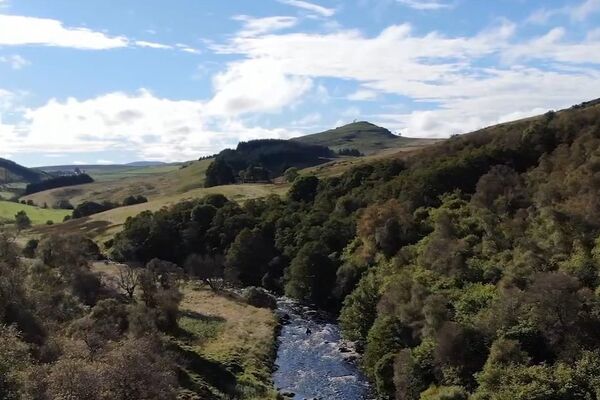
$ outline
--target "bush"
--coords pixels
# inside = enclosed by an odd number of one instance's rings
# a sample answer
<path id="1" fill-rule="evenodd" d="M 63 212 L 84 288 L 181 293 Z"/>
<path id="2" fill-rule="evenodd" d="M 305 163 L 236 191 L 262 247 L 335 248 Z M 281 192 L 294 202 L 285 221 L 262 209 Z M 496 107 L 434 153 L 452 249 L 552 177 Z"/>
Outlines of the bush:
<path id="1" fill-rule="evenodd" d="M 145 203 L 149 200 L 144 196 L 141 195 L 135 196 L 132 195 L 125 198 L 122 203 L 123 206 L 128 206 L 132 205 Z"/>

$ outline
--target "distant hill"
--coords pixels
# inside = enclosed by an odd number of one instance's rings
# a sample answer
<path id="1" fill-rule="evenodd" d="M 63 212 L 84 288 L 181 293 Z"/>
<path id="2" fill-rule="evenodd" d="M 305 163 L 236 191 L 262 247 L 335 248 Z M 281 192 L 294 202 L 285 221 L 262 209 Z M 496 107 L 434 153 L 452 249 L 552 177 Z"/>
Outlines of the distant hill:
<path id="1" fill-rule="evenodd" d="M 387 129 L 378 126 L 366 121 L 362 121 L 349 124 L 322 132 L 294 138 L 291 140 L 303 143 L 324 146 L 328 147 L 335 151 L 343 149 L 356 149 L 365 154 L 369 154 L 386 149 L 414 145 L 418 145 L 422 142 L 427 142 L 431 140 L 427 139 L 405 138 L 394 134 Z"/>
<path id="2" fill-rule="evenodd" d="M 0 184 L 3 184 L 19 182 L 31 183 L 38 182 L 47 177 L 47 174 L 42 171 L 32 169 L 28 168 L 6 159 L 0 158 Z"/>
<path id="3" fill-rule="evenodd" d="M 137 162 L 133 162 L 125 164 L 123 165 L 130 166 L 140 167 L 157 166 L 166 165 L 166 163 L 158 161 L 135 161 Z"/>

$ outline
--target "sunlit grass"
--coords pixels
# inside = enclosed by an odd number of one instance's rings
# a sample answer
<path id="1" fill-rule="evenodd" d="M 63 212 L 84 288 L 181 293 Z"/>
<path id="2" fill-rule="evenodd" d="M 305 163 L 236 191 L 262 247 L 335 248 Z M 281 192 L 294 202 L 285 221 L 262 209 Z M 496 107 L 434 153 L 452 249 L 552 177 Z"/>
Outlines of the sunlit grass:
<path id="1" fill-rule="evenodd" d="M 6 201 L 0 201 L 0 220 L 14 220 L 15 214 L 20 211 L 25 211 L 28 216 L 34 225 L 46 224 L 47 221 L 51 221 L 54 223 L 62 222 L 65 216 L 71 213 L 69 210 L 63 210 L 47 209 Z"/>

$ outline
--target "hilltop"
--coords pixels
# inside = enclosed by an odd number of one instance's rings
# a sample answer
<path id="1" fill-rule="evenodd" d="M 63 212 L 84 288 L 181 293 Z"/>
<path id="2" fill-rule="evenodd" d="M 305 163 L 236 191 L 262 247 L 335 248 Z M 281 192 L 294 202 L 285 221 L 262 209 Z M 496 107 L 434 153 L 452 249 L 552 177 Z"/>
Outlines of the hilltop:
<path id="1" fill-rule="evenodd" d="M 371 154 L 386 149 L 428 144 L 436 140 L 429 139 L 407 138 L 396 135 L 391 132 L 387 129 L 376 125 L 366 121 L 355 122 L 322 132 L 312 134 L 291 139 L 294 141 L 328 147 L 335 151 L 343 149 L 356 149 L 365 154 Z"/>

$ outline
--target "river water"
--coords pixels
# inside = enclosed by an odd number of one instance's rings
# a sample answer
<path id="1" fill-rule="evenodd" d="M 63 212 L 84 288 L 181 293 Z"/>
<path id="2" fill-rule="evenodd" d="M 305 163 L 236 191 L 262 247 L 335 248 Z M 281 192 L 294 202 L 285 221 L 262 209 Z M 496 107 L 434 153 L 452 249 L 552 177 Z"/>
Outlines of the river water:
<path id="1" fill-rule="evenodd" d="M 338 326 L 331 319 L 293 301 L 286 299 L 278 299 L 278 312 L 280 316 L 289 315 L 288 323 L 283 326 L 279 338 L 279 344 L 276 362 L 276 370 L 273 377 L 276 388 L 282 393 L 287 394 L 288 398 L 301 399 L 359 400 L 370 399 L 370 388 L 367 380 L 355 363 L 349 360 L 354 357 L 353 353 L 344 347 Z"/>

